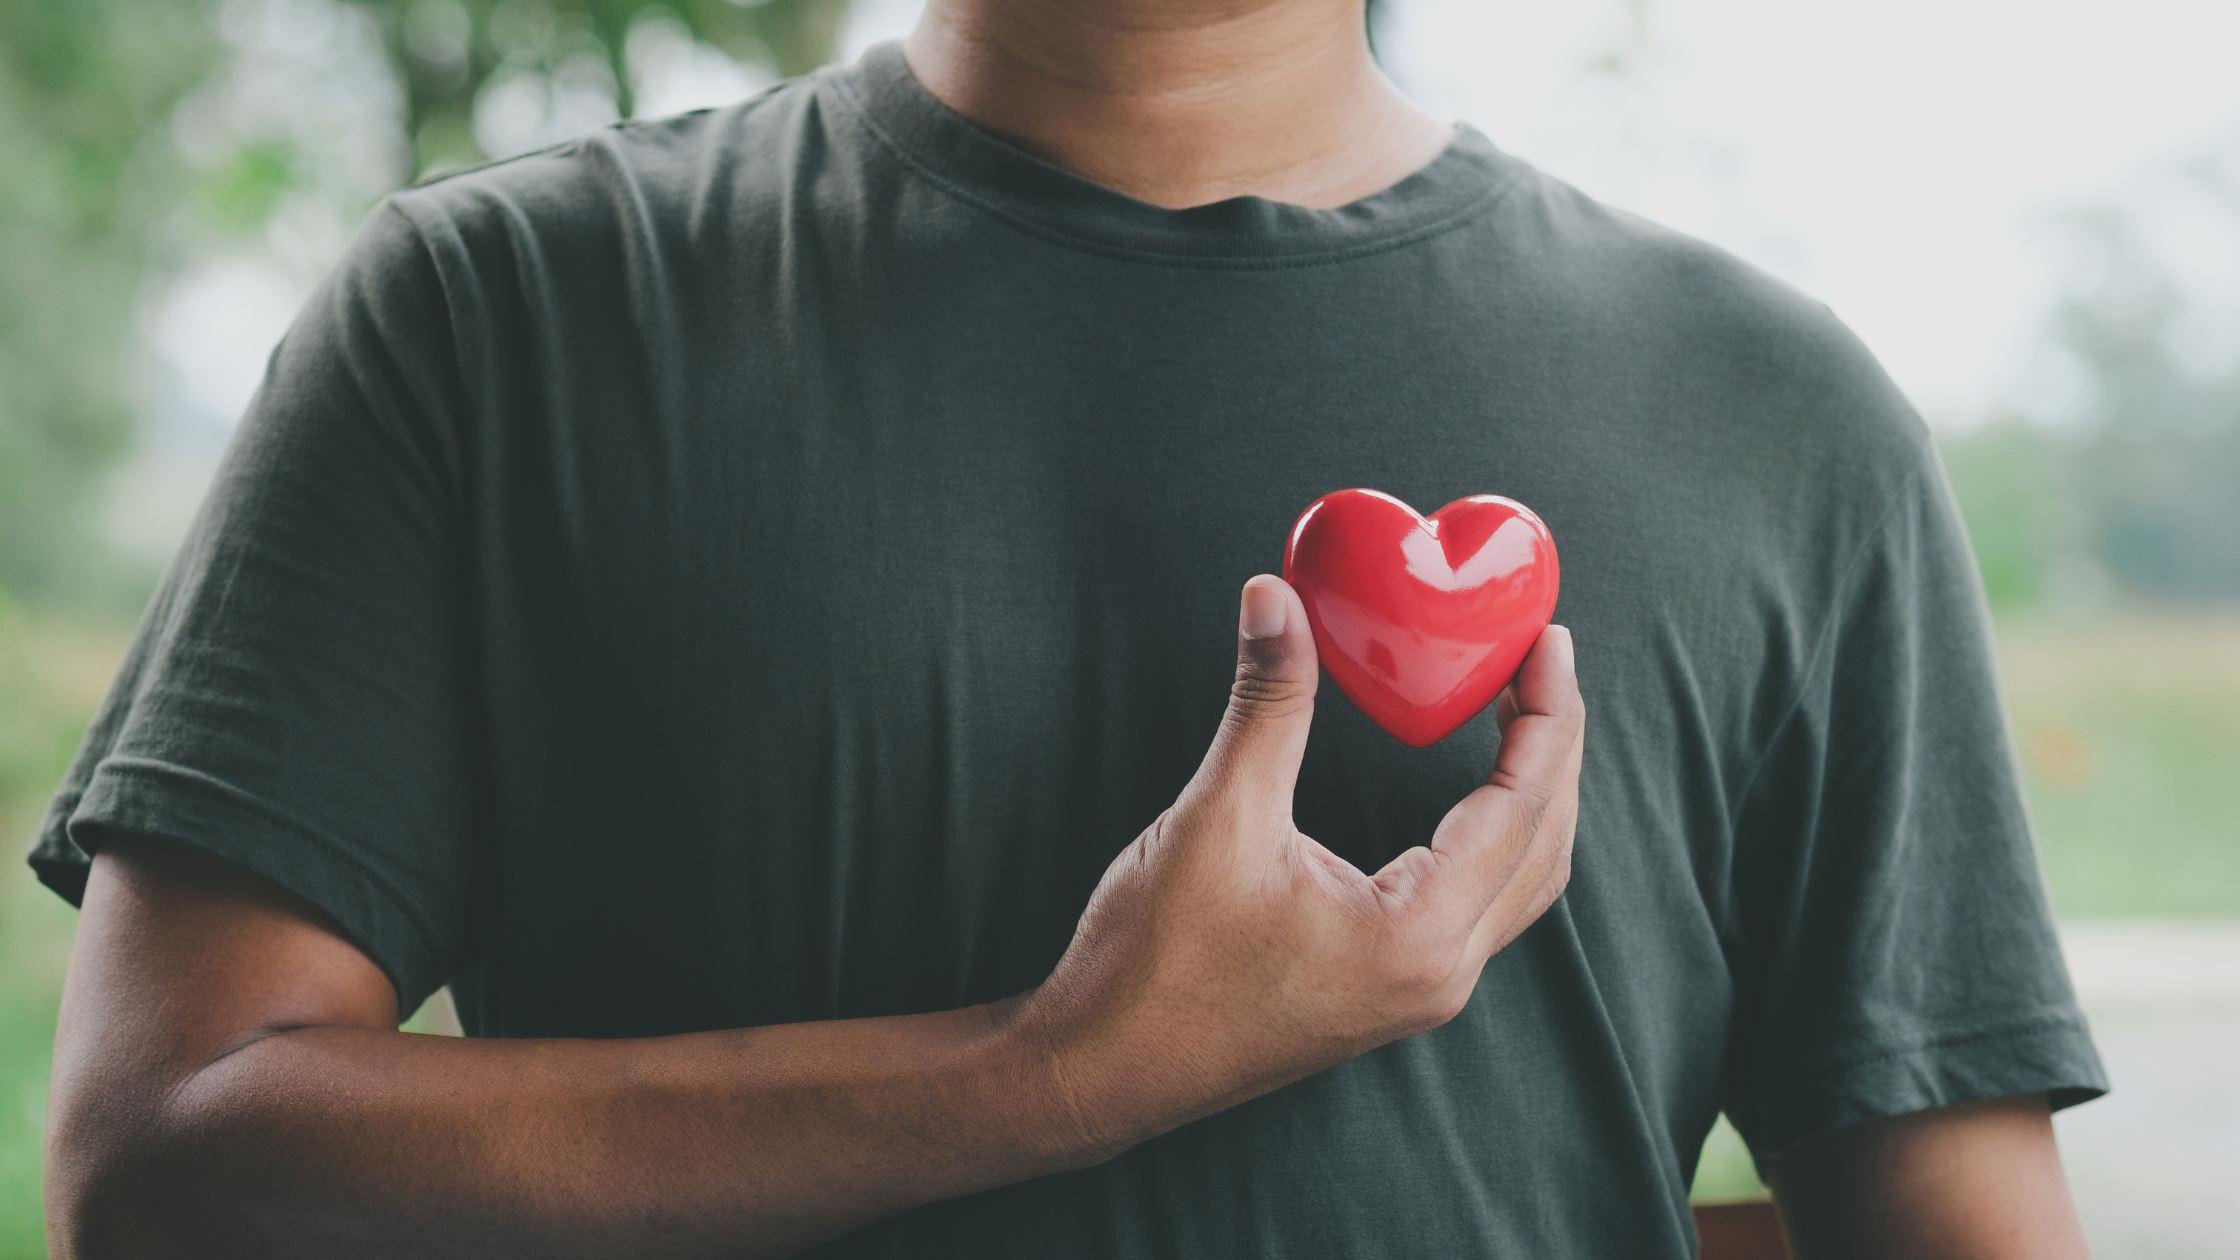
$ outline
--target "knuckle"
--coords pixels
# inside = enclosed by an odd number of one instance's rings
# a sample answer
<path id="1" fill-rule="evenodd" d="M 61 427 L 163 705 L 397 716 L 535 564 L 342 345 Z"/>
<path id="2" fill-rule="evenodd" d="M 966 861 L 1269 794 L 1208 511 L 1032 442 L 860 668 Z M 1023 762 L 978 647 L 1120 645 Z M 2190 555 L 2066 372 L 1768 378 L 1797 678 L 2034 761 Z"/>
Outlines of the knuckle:
<path id="1" fill-rule="evenodd" d="M 1311 702 L 1313 689 L 1306 684 L 1292 680 L 1268 677 L 1240 669 L 1231 689 L 1231 709 L 1243 715 L 1253 717 L 1282 716 L 1297 712 Z"/>
<path id="2" fill-rule="evenodd" d="M 1549 879 L 1551 897 L 1558 896 L 1567 889 L 1572 873 L 1572 864 L 1570 848 L 1568 843 Z"/>
<path id="3" fill-rule="evenodd" d="M 1530 802 L 1535 829 L 1540 819 L 1544 817 L 1555 803 L 1558 794 L 1554 785 L 1544 781 L 1526 780 L 1518 783 L 1516 790 Z"/>
<path id="4" fill-rule="evenodd" d="M 1534 898 L 1532 913 L 1534 919 L 1547 912 L 1567 890 L 1570 874 L 1567 862 L 1545 880 Z"/>
<path id="5" fill-rule="evenodd" d="M 1382 987 L 1408 1009 L 1419 1010 L 1436 1006 L 1444 989 L 1448 987 L 1451 976 L 1448 969 L 1421 958 L 1404 958 L 1392 961 L 1385 970 Z"/>
<path id="6" fill-rule="evenodd" d="M 1583 724 L 1586 716 L 1586 706 L 1582 693 L 1574 687 L 1562 689 L 1553 699 L 1550 706 L 1551 715 L 1560 719 L 1567 725 Z"/>
<path id="7" fill-rule="evenodd" d="M 1497 767 L 1488 780 L 1489 785 L 1508 793 L 1525 804 L 1525 820 L 1528 830 L 1537 826 L 1539 821 L 1556 802 L 1559 794 L 1558 785 L 1540 778 L 1521 775 L 1505 767 Z"/>

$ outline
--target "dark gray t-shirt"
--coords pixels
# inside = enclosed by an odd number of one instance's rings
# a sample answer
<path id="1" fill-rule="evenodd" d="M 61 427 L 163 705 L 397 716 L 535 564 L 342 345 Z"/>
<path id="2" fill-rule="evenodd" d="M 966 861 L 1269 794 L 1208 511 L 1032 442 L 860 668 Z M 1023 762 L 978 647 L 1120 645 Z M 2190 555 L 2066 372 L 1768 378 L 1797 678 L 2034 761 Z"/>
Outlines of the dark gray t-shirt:
<path id="1" fill-rule="evenodd" d="M 1824 309 L 1715 250 L 1596 204 L 1464 130 L 1426 170 L 1351 207 L 1317 212 L 1251 198 L 1168 212 L 1082 182 L 988 138 L 937 104 L 890 47 L 733 108 L 626 126 L 392 197 L 289 334 L 31 857 L 50 885 L 77 897 L 96 826 L 169 834 L 268 876 L 327 910 L 392 977 L 406 1009 L 448 981 L 475 1035 L 613 1037 L 946 1009 L 1022 991 L 1048 974 L 1105 864 L 1176 795 L 1205 748 L 1227 696 L 1238 585 L 1276 567 L 1293 516 L 1331 489 L 1374 486 L 1428 509 L 1469 493 L 1505 493 L 1537 509 L 1557 538 L 1589 722 L 1573 883 L 1551 912 L 1493 961 L 1461 1018 L 1082 1170 L 916 1210 L 822 1249 L 828 1256 L 1687 1256 L 1687 1188 L 1700 1141 L 1723 1106 L 1764 1158 L 1832 1126 L 1958 1100 L 2047 1089 L 2064 1105 L 2103 1085 L 2063 972 L 2010 762 L 1976 578 L 1924 428 L 1866 352 Z M 1296 801 L 1302 829 L 1368 869 L 1423 840 L 1493 759 L 1490 712 L 1428 750 L 1405 749 L 1326 688 Z"/>

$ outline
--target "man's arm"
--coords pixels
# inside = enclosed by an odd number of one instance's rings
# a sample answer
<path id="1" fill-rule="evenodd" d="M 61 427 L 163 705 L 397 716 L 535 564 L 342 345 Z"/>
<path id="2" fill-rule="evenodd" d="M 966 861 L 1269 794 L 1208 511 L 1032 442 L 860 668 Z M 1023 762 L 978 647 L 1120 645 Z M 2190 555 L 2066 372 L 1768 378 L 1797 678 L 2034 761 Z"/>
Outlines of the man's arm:
<path id="1" fill-rule="evenodd" d="M 2044 1094 L 2035 1093 L 1936 1108 L 1849 1126 L 1812 1138 L 1773 1162 L 1768 1176 L 1797 1260 L 2088 1260 L 2089 1254 L 2068 1192 Z"/>
<path id="2" fill-rule="evenodd" d="M 1565 631 L 1548 630 L 1503 701 L 1500 758 L 1488 782 L 1455 807 L 1430 841 L 1370 877 L 1295 830 L 1289 807 L 1318 672 L 1302 606 L 1278 579 L 1260 577 L 1244 593 L 1232 704 L 1198 773 L 1172 807 L 1112 863 L 1052 977 L 1026 995 L 962 1011 L 629 1040 L 464 1040 L 397 1033 L 396 996 L 384 974 L 313 907 L 258 877 L 168 840 L 106 835 L 92 869 L 58 1036 L 47 1181 L 50 1230 L 57 1257 L 242 1255 L 781 1255 L 916 1205 L 1100 1161 L 1142 1140 L 1453 1017 L 1467 1000 L 1487 959 L 1545 910 L 1567 880 L 1583 722 Z"/>
<path id="3" fill-rule="evenodd" d="M 255 1252 L 259 1243 L 302 1254 L 696 1254 L 722 1234 L 786 1249 L 828 1233 L 839 1223 L 1064 1167 L 1085 1152 L 1064 1131 L 1048 1077 L 990 1007 L 930 1015 L 615 1041 L 475 1041 L 400 1034 L 389 980 L 316 909 L 260 877 L 172 841 L 111 835 L 91 871 L 58 1042 L 48 1182 L 57 1255 L 161 1256 Z"/>

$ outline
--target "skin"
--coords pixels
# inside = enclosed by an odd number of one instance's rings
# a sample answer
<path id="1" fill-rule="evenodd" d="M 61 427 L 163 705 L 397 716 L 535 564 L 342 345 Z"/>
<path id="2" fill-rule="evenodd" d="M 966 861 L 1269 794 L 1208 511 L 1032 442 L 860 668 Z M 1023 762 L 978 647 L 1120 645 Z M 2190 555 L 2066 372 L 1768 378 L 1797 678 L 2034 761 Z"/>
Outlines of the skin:
<path id="1" fill-rule="evenodd" d="M 1241 598 L 1238 675 L 1227 715 L 1195 778 L 1109 869 L 1053 975 L 1027 994 L 962 1011 L 623 1041 L 477 1041 L 399 1034 L 396 996 L 383 973 L 314 907 L 260 878 L 170 839 L 109 833 L 98 841 L 57 1036 L 46 1199 L 56 1257 L 783 1255 L 910 1207 L 1103 1160 L 1150 1137 L 1454 1017 L 1490 957 L 1545 911 L 1568 879 L 1584 721 L 1566 630 L 1546 632 L 1496 712 L 1505 737 L 1487 782 L 1455 806 L 1428 842 L 1373 875 L 1355 870 L 1291 825 L 1291 792 L 1312 714 L 1318 668 L 1297 599 L 1277 578 L 1255 578 Z M 1149 203 L 1178 208 L 1244 195 L 1327 208 L 1382 190 L 1432 160 L 1451 133 L 1410 106 L 1374 68 L 1355 0 L 934 0 L 906 52 L 922 82 L 967 119 L 1050 162 Z M 2040 1098 L 1926 1111 L 1822 1135 L 1779 1160 L 1770 1174 L 1801 1257 L 2056 1257 L 2083 1255 Z"/>
<path id="2" fill-rule="evenodd" d="M 1388 187 L 1431 161 L 1452 138 L 1453 129 L 1418 110 L 1381 74 L 1367 45 L 1361 0 L 932 0 L 904 48 L 914 75 L 944 104 L 985 130 L 1054 165 L 1154 205 L 1177 209 L 1248 195 L 1315 208 L 1342 206 Z"/>
<path id="3" fill-rule="evenodd" d="M 2060 1163 L 2046 1098 L 2035 1093 L 1931 1109 L 1839 1129 L 1807 1141 L 1774 1162 L 1768 1176 L 1795 1254 L 1808 1260 L 1999 1260 L 2028 1257 L 2044 1260 L 2085 1260 L 2089 1257 Z"/>
<path id="4" fill-rule="evenodd" d="M 1292 826 L 1291 794 L 1312 717 L 1319 668 L 1296 594 L 1264 575 L 1242 593 L 1237 678 L 1223 722 L 1192 782 L 1109 867 L 1053 975 L 1035 989 L 994 1005 L 928 1015 L 806 1024 L 640 1040 L 464 1040 L 397 1033 L 397 999 L 385 976 L 312 907 L 261 879 L 170 840 L 103 836 L 91 874 L 57 1040 L 47 1175 L 51 1243 L 56 1256 L 723 1256 L 785 1254 L 912 1206 L 1101 1161 L 1150 1137 L 1454 1017 L 1468 1000 L 1487 959 L 1540 915 L 1567 883 L 1584 723 L 1567 630 L 1545 631 L 1501 707 L 1504 741 L 1488 781 L 1456 805 L 1431 838 L 1371 876 L 1349 865 Z"/>

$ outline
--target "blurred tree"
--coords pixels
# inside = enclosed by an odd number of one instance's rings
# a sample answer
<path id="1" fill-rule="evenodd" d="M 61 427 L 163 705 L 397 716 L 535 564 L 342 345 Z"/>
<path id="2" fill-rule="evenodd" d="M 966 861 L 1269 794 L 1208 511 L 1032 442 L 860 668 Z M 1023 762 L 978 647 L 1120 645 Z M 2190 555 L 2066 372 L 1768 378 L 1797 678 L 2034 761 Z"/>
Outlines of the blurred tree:
<path id="1" fill-rule="evenodd" d="M 2045 602 L 2052 573 L 2064 552 L 2075 550 L 2074 512 L 2067 498 L 2068 447 L 2055 434 L 2017 418 L 2004 418 L 1968 431 L 1940 433 L 1938 446 L 1962 513 L 1988 598 L 1995 609 L 2008 610 L 2032 607 Z"/>
<path id="2" fill-rule="evenodd" d="M 2057 223 L 2069 252 L 2047 339 L 2068 362 L 2080 386 L 2072 402 L 2035 424 L 2009 418 L 1938 437 L 1992 603 L 2003 608 L 2087 609 L 2118 593 L 2169 603 L 2240 603 L 2240 357 L 2230 337 L 2240 318 L 2240 132 L 2178 164 L 2142 172 L 2108 200 L 2075 208 Z"/>
<path id="3" fill-rule="evenodd" d="M 618 114 L 632 115 L 632 85 L 626 55 L 630 27 L 640 18 L 662 16 L 680 21 L 691 34 L 747 64 L 766 64 L 783 78 L 808 72 L 832 58 L 847 0 L 676 0 L 672 5 L 633 0 L 353 0 L 376 12 L 387 50 L 406 90 L 406 124 L 420 173 L 483 159 L 475 139 L 473 110 L 484 85 L 510 73 L 538 73 L 557 81 L 590 76 L 612 92 Z"/>
<path id="4" fill-rule="evenodd" d="M 134 316 L 148 277 L 154 239 L 190 220 L 200 242 L 247 239 L 261 230 L 289 190 L 306 179 L 301 144 L 284 135 L 231 146 L 218 161 L 185 161 L 173 135 L 178 107 L 227 65 L 220 13 L 240 18 L 256 6 L 212 0 L 0 0 L 0 219 L 0 590 L 34 602 L 88 587 L 105 560 L 91 527 L 98 477 L 128 447 L 145 360 Z M 471 123 L 478 90 L 497 73 L 560 74 L 596 62 L 620 114 L 632 107 L 626 48 L 632 23 L 661 17 L 740 60 L 795 75 L 830 57 L 848 0 L 675 0 L 671 7 L 631 0 L 349 0 L 372 13 L 402 93 L 418 171 L 481 160 Z"/>
<path id="5" fill-rule="evenodd" d="M 164 210 L 177 172 L 164 127 L 174 104 L 204 76 L 217 52 L 204 5 L 163 0 L 0 0 L 0 192 L 0 588 L 43 599 L 83 578 L 95 555 L 84 526 L 93 480 L 130 436 L 136 358 L 132 311 L 152 223 Z"/>
<path id="6" fill-rule="evenodd" d="M 2191 304 L 2181 278 L 2147 241 L 2142 225 L 2120 210 L 2104 206 L 2080 213 L 2072 221 L 2084 249 L 2085 266 L 2055 315 L 2056 335 L 2088 379 L 2076 480 L 2092 503 L 2095 548 L 2110 571 L 2132 590 L 2156 598 L 2189 601 L 2240 601 L 2240 359 L 2208 372 L 2184 362 L 2175 349 Z M 2199 163 L 2185 178 L 2198 183 L 2217 167 Z M 2221 197 L 2229 210 L 2240 211 L 2240 197 Z M 2240 237 L 2240 213 L 2229 227 Z"/>

